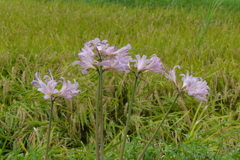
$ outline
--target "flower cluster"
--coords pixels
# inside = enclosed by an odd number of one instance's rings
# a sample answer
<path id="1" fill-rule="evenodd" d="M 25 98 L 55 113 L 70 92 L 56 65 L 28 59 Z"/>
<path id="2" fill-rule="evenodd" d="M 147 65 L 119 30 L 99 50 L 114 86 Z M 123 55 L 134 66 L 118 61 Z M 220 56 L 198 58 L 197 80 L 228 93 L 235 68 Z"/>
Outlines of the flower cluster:
<path id="1" fill-rule="evenodd" d="M 83 74 L 86 74 L 89 68 L 98 69 L 99 66 L 103 66 L 103 70 L 115 69 L 118 71 L 123 71 L 130 72 L 129 63 L 130 62 L 134 61 L 133 60 L 129 55 L 132 53 L 127 52 L 131 49 L 131 45 L 129 44 L 119 49 L 117 47 L 108 45 L 107 40 L 99 41 L 101 40 L 97 38 L 95 39 L 90 41 L 86 43 L 85 44 L 78 56 L 80 60 L 73 63 L 75 64 L 79 64 Z"/>
<path id="2" fill-rule="evenodd" d="M 37 80 L 34 80 L 30 83 L 39 89 L 37 90 L 45 94 L 44 97 L 44 99 L 48 99 L 56 97 L 64 97 L 68 99 L 72 99 L 72 97 L 77 95 L 77 94 L 81 91 L 77 90 L 79 86 L 77 82 L 76 83 L 75 79 L 73 84 L 69 81 L 65 82 L 67 81 L 62 77 L 62 81 L 57 82 L 53 77 L 50 71 L 50 76 L 46 75 L 44 77 L 44 82 L 40 77 L 38 72 L 34 74 Z M 59 90 L 55 88 L 59 83 L 62 83 L 62 88 Z"/>
<path id="3" fill-rule="evenodd" d="M 180 68 L 180 66 L 174 66 L 173 70 L 166 71 L 160 58 L 154 54 L 148 60 L 146 55 L 141 56 L 136 54 L 135 59 L 130 56 L 129 50 L 133 47 L 129 44 L 119 49 L 115 46 L 110 46 L 107 40 L 100 41 L 99 37 L 84 44 L 84 46 L 78 56 L 80 60 L 73 63 L 74 65 L 78 64 L 83 74 L 87 74 L 89 69 L 93 69 L 98 71 L 99 75 L 96 111 L 96 122 L 95 126 L 96 142 L 96 151 L 97 159 L 104 159 L 104 136 L 104 124 L 103 101 L 103 83 L 102 79 L 104 71 L 113 69 L 117 71 L 131 72 L 135 74 L 135 79 L 132 92 L 131 99 L 129 103 L 126 125 L 122 142 L 123 142 L 120 155 L 120 160 L 123 160 L 127 134 L 128 132 L 128 128 L 131 117 L 131 111 L 133 106 L 135 93 L 137 86 L 137 82 L 141 73 L 150 72 L 160 73 L 172 81 L 173 81 L 178 90 L 178 93 L 175 99 L 163 118 L 162 122 L 160 123 L 151 139 L 146 146 L 145 146 L 138 159 L 142 159 L 143 156 L 153 138 L 157 133 L 158 130 L 161 126 L 174 105 L 178 97 L 184 92 L 202 101 L 207 101 L 207 95 L 209 95 L 209 87 L 205 81 L 198 77 L 194 77 L 188 73 L 179 75 L 182 76 L 182 84 L 178 83 L 176 73 L 176 68 Z M 70 100 L 80 92 L 78 83 L 74 80 L 74 84 L 62 77 L 57 81 L 55 80 L 50 71 L 50 75 L 45 75 L 42 80 L 37 72 L 35 75 L 36 79 L 30 83 L 39 89 L 37 90 L 44 93 L 44 99 L 51 99 L 52 102 L 50 116 L 50 120 L 48 132 L 48 137 L 46 153 L 46 159 L 48 159 L 48 149 L 50 137 L 51 123 L 51 119 L 53 107 L 53 103 L 57 97 L 64 97 Z M 57 89 L 58 84 L 61 84 L 61 89 Z"/>
<path id="4" fill-rule="evenodd" d="M 189 96 L 192 96 L 198 99 L 203 101 L 207 101 L 207 99 L 206 97 L 209 93 L 209 89 L 210 89 L 208 85 L 207 86 L 207 82 L 202 80 L 202 78 L 194 77 L 187 72 L 186 74 L 181 74 L 179 75 L 183 77 L 182 79 L 183 83 L 181 87 L 179 85 L 177 82 L 176 77 L 175 69 L 180 68 L 178 65 L 174 67 L 172 71 L 171 69 L 167 74 L 165 71 L 165 76 L 169 79 L 173 81 L 176 86 L 179 90 L 180 92 L 184 92 L 188 93 Z"/>
<path id="5" fill-rule="evenodd" d="M 200 78 L 194 77 L 187 72 L 186 74 L 181 74 L 183 83 L 181 87 L 177 82 L 176 74 L 175 72 L 176 68 L 180 68 L 180 66 L 176 66 L 171 70 L 167 73 L 164 68 L 160 58 L 153 54 L 149 60 L 144 54 L 142 57 L 140 55 L 136 55 L 136 59 L 133 59 L 130 55 L 129 50 L 133 47 L 129 44 L 119 49 L 115 46 L 110 46 L 107 40 L 102 41 L 97 38 L 84 44 L 84 47 L 78 55 L 79 61 L 74 62 L 74 65 L 79 64 L 83 74 L 88 74 L 87 70 L 91 68 L 95 69 L 99 69 L 99 66 L 102 66 L 102 69 L 105 70 L 115 69 L 118 71 L 123 71 L 128 72 L 132 71 L 138 74 L 144 72 L 148 72 L 150 71 L 164 74 L 168 79 L 172 80 L 180 92 L 185 92 L 189 95 L 203 101 L 207 101 L 206 97 L 209 93 L 209 87 L 206 81 L 204 81 Z M 69 81 L 67 81 L 63 78 L 60 78 L 63 80 L 58 82 L 54 80 L 52 75 L 50 72 L 50 76 L 44 76 L 45 82 L 41 80 L 38 73 L 35 74 L 37 80 L 32 81 L 32 84 L 37 87 L 39 91 L 45 94 L 44 98 L 47 99 L 51 98 L 53 94 L 57 97 L 64 97 L 70 99 L 81 91 L 77 90 L 79 84 L 75 81 L 73 84 Z M 61 82 L 62 84 L 62 90 L 55 89 L 56 85 Z M 130 63 L 134 63 L 135 64 L 131 67 Z"/>
<path id="6" fill-rule="evenodd" d="M 92 68 L 97 70 L 98 66 L 102 66 L 104 70 L 115 69 L 118 71 L 123 71 L 128 72 L 132 70 L 130 66 L 130 62 L 135 62 L 134 68 L 135 67 L 137 68 L 137 72 L 148 71 L 152 71 L 157 73 L 161 73 L 163 68 L 162 62 L 160 60 L 156 55 L 153 55 L 150 59 L 146 59 L 146 58 L 145 54 L 141 59 L 140 55 L 136 55 L 136 59 L 133 59 L 128 51 L 132 48 L 130 44 L 129 44 L 125 46 L 120 49 L 114 46 L 109 46 L 109 44 L 107 44 L 107 40 L 100 41 L 97 37 L 96 39 L 90 41 L 86 43 L 85 44 L 78 56 L 80 60 L 73 63 L 75 64 L 79 64 L 83 74 L 86 74 L 88 69 Z"/>

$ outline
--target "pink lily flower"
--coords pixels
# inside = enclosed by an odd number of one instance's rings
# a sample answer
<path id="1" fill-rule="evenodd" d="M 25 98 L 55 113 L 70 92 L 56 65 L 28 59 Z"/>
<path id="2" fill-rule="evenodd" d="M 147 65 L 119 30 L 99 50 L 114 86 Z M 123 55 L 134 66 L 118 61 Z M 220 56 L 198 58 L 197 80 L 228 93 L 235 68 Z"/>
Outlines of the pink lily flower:
<path id="1" fill-rule="evenodd" d="M 180 70 L 180 66 L 179 65 L 175 65 L 177 66 L 174 66 L 173 70 L 170 70 L 168 74 L 165 72 L 164 73 L 165 76 L 169 79 L 173 81 L 176 86 L 177 86 L 176 77 L 176 73 L 175 72 L 176 68 L 179 68 Z"/>
<path id="2" fill-rule="evenodd" d="M 128 51 L 132 48 L 130 44 L 127 45 L 119 49 L 117 47 L 113 46 L 109 46 L 109 44 L 107 44 L 107 40 L 100 41 L 100 40 L 101 39 L 97 38 L 95 39 L 90 41 L 86 43 L 85 44 L 83 49 L 82 47 L 82 53 L 81 51 L 78 55 L 80 59 L 80 61 L 76 61 L 72 64 L 74 65 L 79 64 L 83 74 L 87 74 L 87 70 L 90 68 L 97 69 L 98 67 L 96 66 L 103 66 L 104 71 L 105 70 L 111 69 L 115 69 L 118 71 L 124 71 L 128 72 L 130 71 L 129 67 L 129 63 L 132 59 L 129 55 Z"/>
<path id="3" fill-rule="evenodd" d="M 160 62 L 160 58 L 155 55 L 153 55 L 150 59 L 146 59 L 146 57 L 144 54 L 141 59 L 140 55 L 136 55 L 136 61 L 137 63 L 133 66 L 137 68 L 137 72 L 146 71 L 152 71 L 158 73 L 164 72 L 163 71 L 163 65 L 161 61 Z"/>
<path id="4" fill-rule="evenodd" d="M 50 71 L 50 76 L 46 75 L 44 76 L 45 82 L 42 81 L 40 77 L 38 72 L 34 74 L 37 80 L 34 80 L 30 83 L 39 89 L 37 90 L 45 94 L 44 97 L 44 99 L 49 99 L 55 97 L 64 97 L 68 99 L 72 99 L 72 97 L 77 95 L 80 91 L 76 89 L 79 87 L 78 83 L 74 80 L 75 83 L 72 84 L 70 81 L 65 82 L 67 81 L 62 77 L 63 81 L 60 81 L 61 84 L 62 82 L 62 87 L 60 91 L 57 89 L 54 88 L 59 84 L 59 83 L 54 80 L 52 75 Z"/>
<path id="5" fill-rule="evenodd" d="M 116 69 L 118 71 L 123 71 L 128 72 L 130 71 L 130 67 L 129 63 L 135 61 L 130 57 L 132 56 L 117 56 L 119 55 L 116 56 L 112 59 L 105 60 L 103 61 L 98 63 L 97 65 L 103 66 L 104 71 L 105 70 L 112 69 Z"/>
<path id="6" fill-rule="evenodd" d="M 202 80 L 202 78 L 200 78 L 194 77 L 187 72 L 187 74 L 182 74 L 180 75 L 184 77 L 182 78 L 183 82 L 183 85 L 181 89 L 183 90 L 181 91 L 188 93 L 189 96 L 192 96 L 198 99 L 203 101 L 207 101 L 207 100 L 206 96 L 209 95 L 209 91 L 208 90 L 210 89 L 208 85 L 207 86 L 207 82 Z"/>
<path id="7" fill-rule="evenodd" d="M 64 97 L 68 99 L 72 99 L 72 97 L 77 95 L 80 91 L 81 90 L 77 90 L 79 86 L 79 85 L 74 79 L 74 83 L 73 84 L 69 81 L 66 82 L 65 78 L 61 77 L 61 79 L 63 79 L 62 83 L 62 87 L 57 96 L 62 97 Z"/>
<path id="8" fill-rule="evenodd" d="M 189 96 L 192 96 L 198 99 L 203 101 L 207 101 L 207 100 L 206 96 L 209 95 L 209 91 L 208 90 L 210 89 L 208 85 L 207 86 L 207 82 L 202 80 L 202 78 L 194 77 L 187 72 L 186 74 L 181 74 L 183 83 L 182 87 L 179 87 L 179 86 L 176 80 L 176 76 L 175 69 L 180 68 L 177 64 L 177 66 L 174 66 L 173 70 L 170 70 L 168 75 L 165 71 L 164 75 L 169 79 L 173 81 L 177 88 L 179 88 L 180 93 L 181 92 L 185 92 L 188 93 Z"/>
<path id="9" fill-rule="evenodd" d="M 127 52 L 131 49 L 132 49 L 131 45 L 129 44 L 119 49 L 116 48 L 118 47 L 114 47 L 115 50 L 112 49 L 111 51 L 107 49 L 105 53 L 107 55 L 118 55 L 125 56 L 130 54 L 132 54 Z M 111 48 L 110 46 L 109 48 Z"/>
<path id="10" fill-rule="evenodd" d="M 88 74 L 87 69 L 91 68 L 95 69 L 97 67 L 93 66 L 97 64 L 96 63 L 94 59 L 94 54 L 90 52 L 85 51 L 87 52 L 82 52 L 78 54 L 78 55 L 80 59 L 80 61 L 76 61 L 72 64 L 74 65 L 79 64 L 83 74 L 87 74 L 87 72 Z"/>
<path id="11" fill-rule="evenodd" d="M 40 77 L 38 71 L 35 75 L 35 76 L 37 80 L 34 80 L 30 83 L 39 89 L 37 90 L 45 94 L 44 97 L 44 99 L 49 99 L 51 98 L 53 94 L 58 93 L 60 92 L 56 89 L 55 88 L 57 84 L 57 83 L 53 78 L 51 73 L 50 71 L 50 76 L 44 76 L 44 78 L 46 83 L 43 82 Z"/>

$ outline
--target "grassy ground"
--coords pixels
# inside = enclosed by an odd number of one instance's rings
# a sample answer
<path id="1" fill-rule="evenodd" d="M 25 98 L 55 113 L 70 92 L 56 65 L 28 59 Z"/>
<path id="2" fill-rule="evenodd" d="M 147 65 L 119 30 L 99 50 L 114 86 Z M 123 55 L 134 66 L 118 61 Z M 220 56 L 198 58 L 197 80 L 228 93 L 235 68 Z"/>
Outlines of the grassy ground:
<path id="1" fill-rule="evenodd" d="M 203 77 L 208 83 L 211 89 L 208 104 L 200 103 L 193 98 L 187 96 L 179 100 L 155 140 L 145 156 L 145 160 L 162 159 L 239 159 L 239 154 L 240 76 L 239 72 L 240 62 L 240 32 L 239 27 L 240 17 L 239 10 L 221 6 L 218 2 L 203 6 L 194 6 L 190 7 L 171 5 L 148 7 L 128 7 L 111 3 L 101 4 L 72 1 L 16 1 L 1 0 L 0 5 L 0 62 L 0 157 L 6 159 L 42 159 L 45 150 L 48 119 L 48 112 L 50 103 L 42 98 L 42 94 L 37 92 L 30 84 L 34 77 L 34 73 L 38 71 L 44 76 L 50 68 L 56 77 L 74 78 L 79 82 L 82 93 L 72 101 L 62 100 L 55 104 L 52 137 L 52 145 L 51 156 L 55 159 L 94 159 L 94 109 L 97 85 L 97 78 L 94 72 L 84 76 L 72 63 L 77 59 L 77 54 L 85 42 L 97 37 L 108 40 L 111 45 L 122 46 L 132 44 L 132 54 L 150 55 L 155 54 L 160 56 L 166 68 L 171 68 L 175 65 L 181 65 L 181 73 L 187 70 L 195 76 Z M 130 129 L 126 156 L 130 159 L 134 159 L 153 132 L 171 103 L 176 92 L 172 84 L 160 75 L 148 73 L 142 77 L 147 81 L 141 81 L 138 86 L 136 101 Z M 105 124 L 106 160 L 116 159 L 119 155 L 119 143 L 126 116 L 128 98 L 131 92 L 133 75 L 113 73 L 104 73 L 104 106 L 106 110 Z"/>
<path id="2" fill-rule="evenodd" d="M 150 8 L 163 7 L 182 7 L 189 8 L 202 6 L 200 7 L 208 7 L 216 3 L 220 4 L 221 6 L 222 7 L 233 10 L 239 10 L 240 8 L 240 1 L 236 0 L 74 0 L 72 1 L 81 2 L 91 2 L 101 4 L 112 4 L 121 5 L 129 7 L 146 7 L 146 6 Z M 64 1 L 69 1 L 67 0 L 61 0 Z"/>

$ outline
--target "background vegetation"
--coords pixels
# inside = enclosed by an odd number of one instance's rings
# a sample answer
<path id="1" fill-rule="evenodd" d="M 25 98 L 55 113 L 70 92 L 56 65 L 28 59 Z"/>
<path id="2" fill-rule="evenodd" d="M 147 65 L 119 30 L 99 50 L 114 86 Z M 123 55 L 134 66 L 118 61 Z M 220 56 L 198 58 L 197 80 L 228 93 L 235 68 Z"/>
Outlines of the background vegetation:
<path id="1" fill-rule="evenodd" d="M 62 1 L 6 0 L 0 0 L 0 6 L 0 77 L 0 158 L 5 159 L 42 159 L 45 150 L 49 108 L 50 102 L 43 99 L 43 95 L 37 92 L 30 83 L 35 78 L 34 73 L 39 71 L 43 77 L 49 68 L 57 78 L 63 76 L 69 79 L 75 78 L 79 83 L 82 93 L 71 101 L 63 99 L 55 104 L 54 110 L 51 154 L 54 159 L 94 159 L 94 127 L 95 121 L 94 112 L 97 77 L 94 71 L 85 76 L 72 64 L 77 58 L 77 54 L 86 42 L 97 37 L 108 40 L 110 44 L 121 47 L 129 43 L 133 46 L 132 55 L 141 54 L 151 55 L 156 53 L 162 60 L 166 68 L 170 69 L 175 65 L 180 65 L 182 70 L 177 73 L 185 73 L 187 69 L 192 74 L 207 81 L 211 89 L 208 103 L 200 103 L 192 97 L 184 97 L 178 101 L 152 145 L 148 150 L 144 158 L 145 160 L 170 159 L 239 159 L 239 141 L 240 77 L 239 70 L 240 66 L 240 26 L 239 1 L 230 0 L 220 1 L 211 0 L 191 1 L 187 0 L 175 1 L 165 0 L 161 1 L 153 0 L 147 2 L 143 1 L 120 1 L 107 0 L 98 2 L 87 0 Z M 128 159 L 135 159 L 146 142 L 150 138 L 152 133 L 171 103 L 176 92 L 173 85 L 161 75 L 146 72 L 138 86 L 136 101 L 130 129 L 126 155 Z M 117 159 L 119 155 L 120 139 L 126 118 L 129 96 L 131 92 L 133 75 L 124 73 L 108 72 L 104 74 L 104 107 L 106 111 L 105 124 L 106 160 Z"/>
<path id="2" fill-rule="evenodd" d="M 147 7 L 153 8 L 161 6 L 159 7 L 188 7 L 186 8 L 197 7 L 202 6 L 207 7 L 211 6 L 213 3 L 217 3 L 221 4 L 221 6 L 226 8 L 231 9 L 237 10 L 240 9 L 240 2 L 237 0 L 147 0 L 149 1 L 145 0 L 72 0 L 74 1 L 87 2 L 91 2 L 101 4 L 106 4 L 106 3 L 110 4 L 114 4 L 127 6 L 134 7 Z M 69 1 L 67 0 L 61 0 L 64 1 Z"/>

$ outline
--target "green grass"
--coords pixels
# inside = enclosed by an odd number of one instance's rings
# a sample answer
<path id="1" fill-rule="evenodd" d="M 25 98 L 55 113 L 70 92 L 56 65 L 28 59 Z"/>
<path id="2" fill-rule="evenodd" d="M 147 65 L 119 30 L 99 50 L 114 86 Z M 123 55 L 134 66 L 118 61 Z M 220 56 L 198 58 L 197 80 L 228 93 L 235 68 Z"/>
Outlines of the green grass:
<path id="1" fill-rule="evenodd" d="M 170 5 L 150 7 L 128 7 L 111 3 L 90 3 L 71 1 L 16 1 L 1 0 L 0 5 L 0 57 L 1 61 L 0 68 L 0 157 L 4 159 L 42 159 L 45 152 L 48 117 L 50 102 L 43 99 L 43 95 L 36 90 L 30 83 L 34 78 L 34 73 L 38 71 L 44 76 L 49 68 L 57 78 L 63 76 L 67 79 L 75 78 L 79 82 L 82 93 L 71 102 L 63 99 L 55 104 L 54 109 L 51 156 L 55 159 L 94 159 L 94 126 L 95 122 L 94 111 L 97 83 L 97 76 L 93 71 L 84 76 L 72 63 L 77 60 L 77 54 L 85 42 L 97 37 L 108 40 L 110 44 L 121 47 L 129 43 L 133 46 L 132 54 L 149 55 L 156 54 L 160 56 L 166 68 L 171 68 L 175 65 L 180 65 L 182 70 L 177 73 L 183 73 L 187 70 L 195 76 L 200 77 L 207 81 L 211 89 L 208 104 L 201 104 L 192 97 L 187 97 L 180 99 L 166 120 L 164 126 L 145 156 L 146 160 L 163 158 L 168 159 L 180 159 L 189 157 L 185 159 L 239 159 L 239 152 L 240 78 L 239 70 L 240 66 L 240 53 L 239 28 L 240 16 L 237 9 L 222 6 L 223 3 L 213 3 L 206 5 L 184 6 Z M 134 159 L 159 123 L 171 103 L 176 92 L 173 85 L 159 74 L 147 73 L 142 77 L 145 81 L 139 82 L 136 98 L 136 102 L 130 126 L 128 149 L 126 153 L 128 159 Z M 104 77 L 104 107 L 106 111 L 105 124 L 106 143 L 105 148 L 107 160 L 117 159 L 119 155 L 121 134 L 126 120 L 127 103 L 131 92 L 133 75 L 129 74 L 105 72 Z"/>
<path id="2" fill-rule="evenodd" d="M 236 0 L 73 0 L 71 1 L 82 2 L 88 2 L 100 4 L 112 4 L 121 5 L 129 7 L 147 7 L 151 8 L 162 7 L 182 7 L 186 8 L 199 7 L 199 6 L 204 7 L 208 7 L 214 4 L 215 3 L 219 3 L 221 7 L 233 10 L 238 10 L 239 12 L 240 6 L 240 1 Z M 66 2 L 70 0 L 68 0 L 61 0 Z"/>

